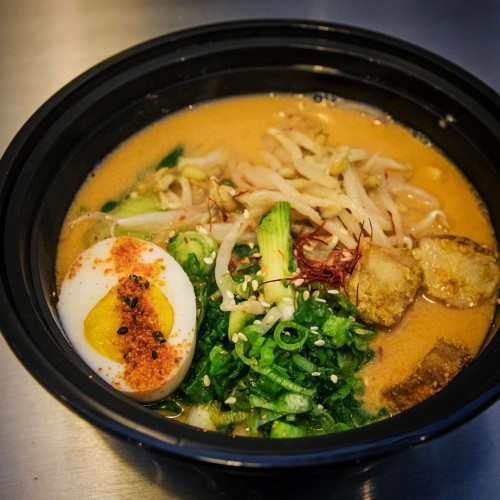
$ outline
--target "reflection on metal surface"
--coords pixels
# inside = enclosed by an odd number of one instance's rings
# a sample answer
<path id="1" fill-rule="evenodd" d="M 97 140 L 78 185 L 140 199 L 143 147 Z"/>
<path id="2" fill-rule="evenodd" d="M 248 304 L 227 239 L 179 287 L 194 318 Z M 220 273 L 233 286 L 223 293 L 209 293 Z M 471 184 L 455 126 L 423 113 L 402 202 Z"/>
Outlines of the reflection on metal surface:
<path id="1" fill-rule="evenodd" d="M 2 392 L 0 403 L 0 449 L 4 452 L 0 474 L 0 497 L 13 499 L 36 498 L 128 498 L 205 499 L 234 498 L 249 499 L 291 497 L 319 498 L 328 495 L 349 498 L 410 498 L 421 497 L 496 498 L 500 487 L 500 402 L 465 426 L 441 438 L 370 463 L 309 472 L 298 477 L 295 473 L 260 477 L 223 472 L 209 467 L 189 467 L 180 461 L 157 455 L 139 446 L 119 441 L 106 435 L 72 413 L 44 391 L 23 368 L 4 342 L 0 338 L 0 372 Z M 263 0 L 244 2 L 221 0 L 211 2 L 150 0 L 146 2 L 131 0 L 43 0 L 1 0 L 0 5 L 0 56 L 2 75 L 0 79 L 0 150 L 1 154 L 16 132 L 36 109 L 60 87 L 94 64 L 134 44 L 167 32 L 195 25 L 240 18 L 265 17 L 315 18 L 362 26 L 411 40 L 452 59 L 500 90 L 500 67 L 498 63 L 498 47 L 500 43 L 500 1 L 482 0 L 458 7 L 455 0 L 430 3 L 413 0 L 402 3 L 391 0 L 336 2 L 326 0 L 278 2 Z M 481 26 L 481 36 L 477 36 L 477 26 Z"/>

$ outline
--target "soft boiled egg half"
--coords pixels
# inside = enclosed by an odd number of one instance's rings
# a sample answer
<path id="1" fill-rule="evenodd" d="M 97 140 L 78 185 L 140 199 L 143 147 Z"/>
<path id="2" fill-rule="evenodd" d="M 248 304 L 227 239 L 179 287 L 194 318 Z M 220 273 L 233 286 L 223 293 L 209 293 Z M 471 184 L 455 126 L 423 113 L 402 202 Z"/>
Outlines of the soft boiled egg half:
<path id="1" fill-rule="evenodd" d="M 144 402 L 158 400 L 170 394 L 181 382 L 189 369 L 195 349 L 196 305 L 193 287 L 187 276 L 175 259 L 159 246 L 137 238 L 129 237 L 117 237 L 103 240 L 82 252 L 69 269 L 62 284 L 57 308 L 63 328 L 68 339 L 85 362 L 109 384 L 131 398 Z"/>

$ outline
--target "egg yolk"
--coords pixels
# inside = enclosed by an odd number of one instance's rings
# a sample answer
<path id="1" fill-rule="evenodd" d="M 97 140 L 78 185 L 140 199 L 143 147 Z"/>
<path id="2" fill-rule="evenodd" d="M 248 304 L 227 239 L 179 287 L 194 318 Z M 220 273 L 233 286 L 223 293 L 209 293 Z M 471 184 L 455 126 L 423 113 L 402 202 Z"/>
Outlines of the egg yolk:
<path id="1" fill-rule="evenodd" d="M 152 342 L 161 346 L 166 340 L 171 331 L 173 323 L 173 312 L 172 307 L 163 293 L 158 287 L 137 276 L 132 275 L 123 279 L 115 286 L 101 299 L 95 305 L 84 320 L 84 334 L 89 344 L 103 356 L 116 362 L 125 362 L 130 350 L 130 345 L 139 342 L 150 344 Z"/>

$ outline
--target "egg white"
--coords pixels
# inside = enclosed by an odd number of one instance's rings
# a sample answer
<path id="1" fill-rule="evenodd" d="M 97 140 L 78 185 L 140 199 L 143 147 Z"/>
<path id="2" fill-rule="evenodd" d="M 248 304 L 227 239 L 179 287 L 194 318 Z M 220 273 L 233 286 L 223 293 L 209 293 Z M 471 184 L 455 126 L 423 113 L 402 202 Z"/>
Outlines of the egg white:
<path id="1" fill-rule="evenodd" d="M 171 332 L 166 341 L 166 345 L 175 348 L 180 361 L 175 365 L 161 385 L 141 391 L 135 390 L 126 383 L 122 376 L 126 365 L 104 357 L 88 343 L 84 334 L 84 321 L 90 311 L 122 278 L 134 273 L 132 269 L 123 269 L 119 272 L 114 264 L 111 252 L 113 248 L 119 241 L 130 237 L 117 237 L 101 241 L 82 252 L 70 269 L 62 284 L 57 309 L 66 336 L 74 348 L 86 363 L 107 382 L 126 395 L 136 400 L 146 402 L 163 398 L 175 390 L 187 373 L 193 357 L 196 338 L 196 303 L 193 287 L 182 267 L 161 247 L 140 239 L 142 247 L 140 257 L 142 265 L 154 265 L 157 271 L 159 260 L 162 268 L 155 279 L 147 279 L 161 290 L 172 307 L 174 318 Z"/>

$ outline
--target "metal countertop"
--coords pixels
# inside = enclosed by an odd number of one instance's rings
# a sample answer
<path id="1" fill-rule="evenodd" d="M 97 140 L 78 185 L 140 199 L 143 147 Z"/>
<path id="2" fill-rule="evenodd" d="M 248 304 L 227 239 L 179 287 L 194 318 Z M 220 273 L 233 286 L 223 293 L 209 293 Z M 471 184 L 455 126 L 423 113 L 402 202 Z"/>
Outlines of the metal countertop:
<path id="1" fill-rule="evenodd" d="M 0 337 L 0 451 L 0 499 L 90 499 L 161 498 L 176 499 L 317 497 L 328 498 L 500 498 L 500 401 L 471 421 L 446 435 L 404 451 L 355 468 L 336 468 L 328 476 L 301 478 L 262 478 L 229 476 L 201 468 L 189 468 L 104 434 L 68 410 L 34 381 Z M 291 17 L 340 22 L 389 34 L 417 44 L 449 59 L 474 74 L 499 93 L 500 89 L 500 2 L 493 0 L 443 0 L 431 2 L 427 0 L 330 1 L 214 0 L 1 0 L 0 8 L 0 155 L 21 126 L 42 103 L 66 83 L 101 60 L 135 44 L 166 33 L 197 25 L 236 19 Z"/>

